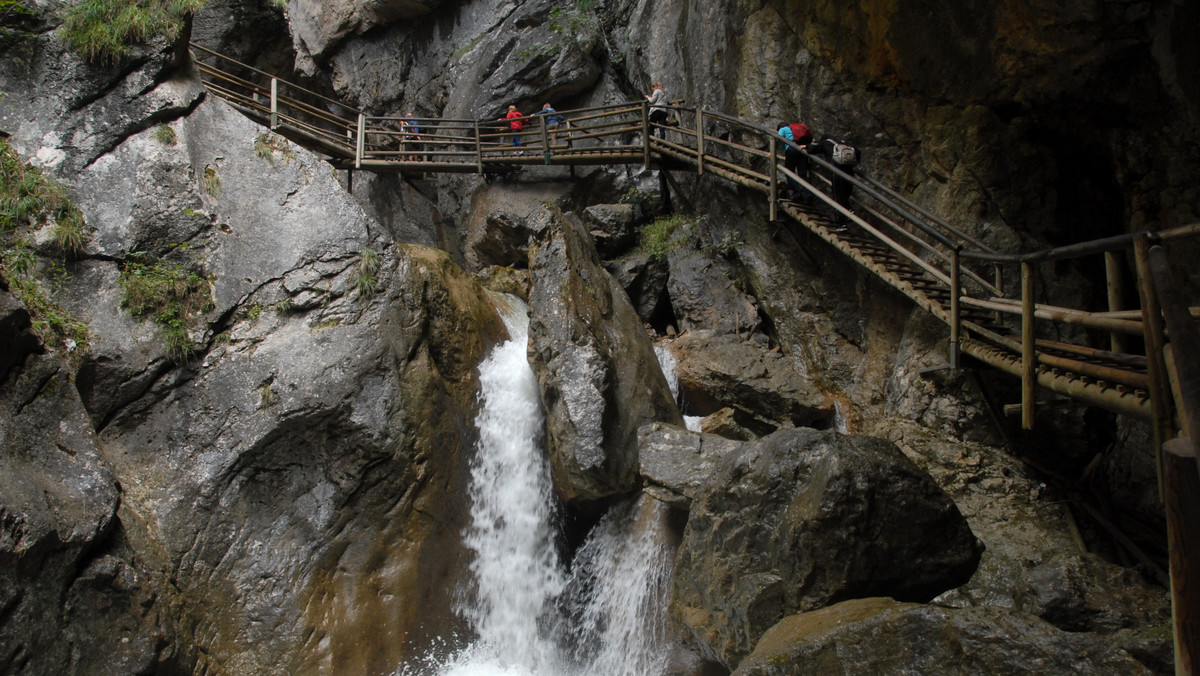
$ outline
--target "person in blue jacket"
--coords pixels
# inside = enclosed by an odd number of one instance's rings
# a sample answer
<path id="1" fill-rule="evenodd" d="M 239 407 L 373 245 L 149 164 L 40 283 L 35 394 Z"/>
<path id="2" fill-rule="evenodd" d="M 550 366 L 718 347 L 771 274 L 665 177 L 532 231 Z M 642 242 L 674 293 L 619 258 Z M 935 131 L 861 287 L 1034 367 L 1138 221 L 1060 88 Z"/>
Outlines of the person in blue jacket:
<path id="1" fill-rule="evenodd" d="M 545 103 L 542 109 L 534 115 L 542 115 L 546 116 L 544 121 L 549 137 L 549 142 L 552 147 L 556 142 L 557 130 L 564 119 L 549 103 Z"/>
<path id="2" fill-rule="evenodd" d="M 785 145 L 785 159 L 784 166 L 803 180 L 808 181 L 810 177 L 808 157 L 804 148 L 813 142 L 813 138 L 807 126 L 800 123 L 781 123 L 777 133 L 788 141 Z M 794 198 L 798 201 L 808 203 L 811 199 L 811 193 L 791 176 L 787 176 L 787 182 Z"/>

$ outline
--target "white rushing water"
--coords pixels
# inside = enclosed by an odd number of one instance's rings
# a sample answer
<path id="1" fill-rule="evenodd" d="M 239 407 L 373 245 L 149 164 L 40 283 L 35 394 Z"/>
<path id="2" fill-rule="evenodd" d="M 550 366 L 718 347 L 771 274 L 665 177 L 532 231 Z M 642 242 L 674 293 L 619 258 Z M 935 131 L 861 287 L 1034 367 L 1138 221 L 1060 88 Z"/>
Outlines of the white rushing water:
<path id="1" fill-rule="evenodd" d="M 662 372 L 667 381 L 674 400 L 682 408 L 684 403 L 680 401 L 677 371 L 677 361 L 673 354 L 664 346 L 655 344 L 654 349 Z M 701 416 L 690 416 L 685 414 L 683 418 L 687 429 L 697 432 L 701 431 L 700 426 Z"/>
<path id="2" fill-rule="evenodd" d="M 476 637 L 467 647 L 437 664 L 407 665 L 397 672 L 404 675 L 473 676 L 655 676 L 666 668 L 665 616 L 672 557 L 667 538 L 665 507 L 647 498 L 612 508 L 591 531 L 568 568 L 555 549 L 556 523 L 551 482 L 544 450 L 543 425 L 536 380 L 526 358 L 528 323 L 523 304 L 507 296 L 503 313 L 512 339 L 496 348 L 480 366 L 482 408 L 476 422 L 480 431 L 479 453 L 471 471 L 472 522 L 464 541 L 475 557 L 471 567 L 475 585 L 457 609 L 470 623 Z"/>

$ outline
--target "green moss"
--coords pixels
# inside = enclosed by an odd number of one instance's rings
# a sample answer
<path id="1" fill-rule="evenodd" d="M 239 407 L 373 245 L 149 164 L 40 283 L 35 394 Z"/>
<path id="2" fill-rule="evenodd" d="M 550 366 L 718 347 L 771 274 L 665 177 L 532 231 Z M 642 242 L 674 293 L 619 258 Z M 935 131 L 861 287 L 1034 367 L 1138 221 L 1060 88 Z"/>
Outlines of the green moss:
<path id="1" fill-rule="evenodd" d="M 136 317 L 152 319 L 160 328 L 165 350 L 170 358 L 178 362 L 185 361 L 195 350 L 189 335 L 190 326 L 196 316 L 211 309 L 213 304 L 208 280 L 190 266 L 164 260 L 152 262 L 127 261 L 121 271 L 120 281 L 124 294 L 120 305 Z"/>
<path id="2" fill-rule="evenodd" d="M 52 299 L 69 280 L 66 267 L 55 253 L 34 249 L 32 233 L 44 227 L 52 227 L 51 235 L 59 250 L 58 256 L 78 256 L 89 238 L 83 215 L 68 198 L 66 190 L 62 185 L 46 177 L 41 170 L 23 162 L 7 142 L 0 140 L 0 275 L 29 312 L 34 332 L 45 345 L 70 349 L 87 349 L 88 328 Z"/>
<path id="3" fill-rule="evenodd" d="M 128 54 L 130 46 L 158 36 L 174 39 L 179 33 L 188 14 L 202 8 L 207 0 L 80 0 L 67 8 L 62 29 L 63 37 L 89 60 L 114 62 Z"/>
<path id="4" fill-rule="evenodd" d="M 657 219 L 643 228 L 640 239 L 640 247 L 652 260 L 659 261 L 665 260 L 669 249 L 676 244 L 674 236 L 679 227 L 691 221 L 682 215 L 673 215 L 668 217 L 664 217 Z"/>
<path id="5" fill-rule="evenodd" d="M 274 164 L 275 153 L 279 153 L 285 160 L 290 160 L 295 158 L 294 152 L 286 139 L 275 134 L 269 133 L 262 133 L 256 137 L 254 145 L 255 154 L 259 157 L 267 160 L 272 164 Z"/>

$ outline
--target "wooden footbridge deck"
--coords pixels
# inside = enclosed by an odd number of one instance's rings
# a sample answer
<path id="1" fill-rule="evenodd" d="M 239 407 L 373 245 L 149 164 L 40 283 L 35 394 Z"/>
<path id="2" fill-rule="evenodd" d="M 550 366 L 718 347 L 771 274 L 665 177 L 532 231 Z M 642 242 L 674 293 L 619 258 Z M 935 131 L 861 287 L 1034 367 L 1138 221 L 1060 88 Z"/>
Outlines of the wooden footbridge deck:
<path id="1" fill-rule="evenodd" d="M 948 366 L 957 368 L 967 356 L 1021 379 L 1022 401 L 1005 409 L 1021 415 L 1023 428 L 1032 428 L 1037 409 L 1071 400 L 1149 421 L 1154 429 L 1174 546 L 1192 540 L 1200 527 L 1200 492 L 1194 436 L 1200 428 L 1200 344 L 1193 309 L 1180 297 L 1165 249 L 1200 235 L 1200 224 L 1126 235 L 1049 250 L 1018 254 L 998 252 L 867 175 L 847 177 L 856 188 L 849 210 L 829 197 L 829 177 L 839 170 L 819 157 L 810 157 L 813 178 L 805 181 L 782 166 L 784 139 L 768 129 L 723 114 L 695 108 L 672 107 L 678 126 L 661 127 L 651 124 L 645 102 L 566 111 L 559 129 L 549 129 L 543 116 L 526 117 L 521 132 L 512 132 L 505 120 L 419 119 L 414 130 L 403 118 L 369 115 L 198 46 L 192 45 L 207 90 L 280 135 L 325 156 L 338 168 L 411 174 L 458 172 L 482 174 L 512 172 L 524 166 L 640 164 L 646 167 L 711 174 L 761 193 L 774 221 L 782 215 L 816 235 L 946 324 L 949 330 Z M 1107 300 L 1101 308 L 1066 308 L 1036 302 L 1040 266 L 1093 256 L 1106 272 Z M 780 198 L 787 178 L 796 179 L 814 195 L 811 205 Z M 1193 639 L 1176 638 L 1200 650 L 1200 630 L 1189 615 L 1176 626 Z M 1200 608 L 1200 585 L 1180 592 L 1196 595 L 1192 608 Z M 1172 551 L 1172 576 L 1186 564 Z M 1140 307 L 1123 305 L 1135 288 Z M 845 228 L 834 226 L 839 213 L 848 222 Z M 1200 549 L 1189 560 L 1200 561 Z"/>

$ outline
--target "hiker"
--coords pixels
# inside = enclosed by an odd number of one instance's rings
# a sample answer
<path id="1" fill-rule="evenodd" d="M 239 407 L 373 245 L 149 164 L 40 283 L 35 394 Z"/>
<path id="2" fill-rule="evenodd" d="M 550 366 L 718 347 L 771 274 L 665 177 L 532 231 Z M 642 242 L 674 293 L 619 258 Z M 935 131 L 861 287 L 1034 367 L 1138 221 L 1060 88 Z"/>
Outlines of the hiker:
<path id="1" fill-rule="evenodd" d="M 854 177 L 854 168 L 859 162 L 859 150 L 853 146 L 853 133 L 847 132 L 838 139 L 827 136 L 818 143 L 809 146 L 809 152 L 826 156 L 835 168 L 831 173 L 831 189 L 833 200 L 850 211 L 850 201 L 853 185 L 848 177 Z M 838 211 L 835 216 L 836 225 L 843 226 L 849 221 L 845 215 Z"/>
<path id="2" fill-rule="evenodd" d="M 523 114 L 519 112 L 515 105 L 509 105 L 507 113 L 505 117 L 509 122 L 510 129 L 513 131 L 512 144 L 515 147 L 521 147 L 520 133 L 523 127 Z"/>
<path id="3" fill-rule="evenodd" d="M 662 85 L 661 81 L 655 81 L 652 86 L 652 93 L 645 95 L 649 102 L 649 123 L 656 126 L 651 131 L 651 135 L 656 135 L 665 140 L 666 136 L 665 124 L 668 116 L 667 110 L 668 100 Z"/>
<path id="4" fill-rule="evenodd" d="M 557 129 L 564 119 L 549 103 L 545 103 L 542 109 L 534 115 L 544 115 L 544 123 L 549 136 L 549 143 L 552 147 L 556 143 Z"/>
<path id="5" fill-rule="evenodd" d="M 400 123 L 402 134 L 402 147 L 403 151 L 409 154 L 405 156 L 405 159 L 411 161 L 418 159 L 413 153 L 420 150 L 420 128 L 419 123 L 413 116 L 412 112 L 406 112 Z"/>
<path id="6" fill-rule="evenodd" d="M 788 141 L 785 145 L 785 168 L 792 172 L 805 181 L 810 181 L 808 154 L 803 149 L 813 142 L 813 137 L 806 125 L 799 123 L 781 123 L 777 133 Z M 794 178 L 787 176 L 787 183 L 793 198 L 807 204 L 811 199 L 811 193 Z"/>

